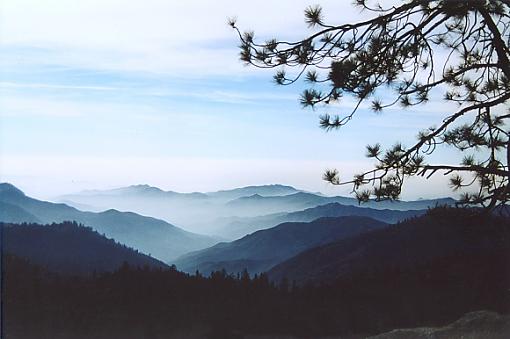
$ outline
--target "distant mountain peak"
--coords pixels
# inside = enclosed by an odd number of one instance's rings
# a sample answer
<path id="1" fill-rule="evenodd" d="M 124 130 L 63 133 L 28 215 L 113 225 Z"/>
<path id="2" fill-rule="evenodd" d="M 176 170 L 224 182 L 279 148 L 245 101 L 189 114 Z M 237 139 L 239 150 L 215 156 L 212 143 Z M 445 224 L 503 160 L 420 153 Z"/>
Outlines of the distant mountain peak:
<path id="1" fill-rule="evenodd" d="M 243 189 L 260 188 L 280 188 L 295 189 L 294 187 L 286 185 L 280 184 L 262 184 L 260 185 L 251 185 L 239 187 L 236 189 Z"/>
<path id="2" fill-rule="evenodd" d="M 243 187 L 241 188 L 281 188 L 285 189 L 296 190 L 297 192 L 297 189 L 291 186 L 279 184 L 266 184 L 264 185 L 254 185 Z"/>
<path id="3" fill-rule="evenodd" d="M 230 189 L 220 190 L 216 192 L 209 192 L 212 193 L 220 193 L 236 191 L 256 191 L 256 192 L 269 190 L 282 191 L 290 191 L 297 192 L 301 191 L 291 186 L 279 184 L 265 184 L 263 185 L 252 185 L 246 186 Z"/>
<path id="4" fill-rule="evenodd" d="M 125 188 L 127 189 L 131 189 L 135 190 L 148 191 L 146 190 L 155 191 L 164 192 L 164 191 L 157 187 L 146 184 L 135 184 L 137 185 L 132 185 Z"/>
<path id="5" fill-rule="evenodd" d="M 121 212 L 115 209 L 108 209 L 100 213 L 105 214 L 121 214 L 124 212 Z"/>
<path id="6" fill-rule="evenodd" d="M 136 184 L 132 185 L 128 186 L 128 187 L 135 188 L 152 188 L 153 186 L 146 184 Z"/>
<path id="7" fill-rule="evenodd" d="M 19 189 L 13 185 L 9 183 L 0 183 L 0 193 L 17 195 L 24 196 L 25 196 L 24 192 Z"/>
<path id="8" fill-rule="evenodd" d="M 117 195 L 121 195 L 125 194 L 132 195 L 145 194 L 154 195 L 152 194 L 158 195 L 168 193 L 174 193 L 172 192 L 166 192 L 157 187 L 146 184 L 135 184 L 137 185 L 132 185 L 113 189 L 109 190 L 103 190 L 84 192 L 89 194 L 110 195 L 110 194 Z"/>

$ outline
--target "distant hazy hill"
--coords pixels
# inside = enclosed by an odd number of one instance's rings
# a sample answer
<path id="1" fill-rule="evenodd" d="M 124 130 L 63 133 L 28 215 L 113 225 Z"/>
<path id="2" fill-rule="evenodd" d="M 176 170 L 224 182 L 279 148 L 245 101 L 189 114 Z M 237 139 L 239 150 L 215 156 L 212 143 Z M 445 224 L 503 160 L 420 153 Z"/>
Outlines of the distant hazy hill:
<path id="1" fill-rule="evenodd" d="M 455 204 L 455 199 L 447 198 L 428 200 L 406 201 L 370 201 L 365 203 L 359 204 L 355 198 L 337 196 L 333 197 L 328 197 L 306 192 L 299 192 L 290 195 L 266 197 L 257 194 L 232 200 L 227 205 L 231 207 L 235 207 L 238 211 L 237 215 L 252 215 L 254 210 L 264 210 L 268 213 L 273 213 L 285 211 L 296 211 L 330 203 L 339 203 L 345 205 L 356 206 L 366 208 L 381 209 L 404 210 L 421 210 L 440 205 L 451 205 Z"/>
<path id="2" fill-rule="evenodd" d="M 238 209 L 229 207 L 226 203 L 237 198 L 258 194 L 266 196 L 276 196 L 300 192 L 291 186 L 274 185 L 251 186 L 215 192 L 203 193 L 180 193 L 169 191 L 164 191 L 158 188 L 147 185 L 136 185 L 132 186 L 109 190 L 102 190 L 86 191 L 76 194 L 62 196 L 57 199 L 63 201 L 77 208 L 88 205 L 87 210 L 92 211 L 104 210 L 113 208 L 123 211 L 131 211 L 163 219 L 171 223 L 175 223 L 195 232 L 208 233 L 215 228 L 210 222 L 222 216 L 238 215 Z M 254 215 L 268 214 L 267 212 L 256 210 Z"/>
<path id="3" fill-rule="evenodd" d="M 4 254 L 11 254 L 27 259 L 31 262 L 45 267 L 50 271 L 68 274 L 90 274 L 94 271 L 99 272 L 116 270 L 125 262 L 132 266 L 167 267 L 164 263 L 140 253 L 103 236 L 89 228 L 70 222 L 65 222 L 58 224 L 45 225 L 33 224 L 0 224 L 3 232 L 3 248 Z"/>
<path id="4" fill-rule="evenodd" d="M 225 218 L 219 221 L 225 225 L 217 231 L 217 235 L 225 238 L 236 239 L 259 230 L 273 227 L 284 222 L 308 222 L 323 217 L 360 216 L 364 216 L 388 223 L 395 223 L 405 219 L 424 214 L 427 210 L 411 210 L 405 211 L 384 209 L 380 210 L 369 208 L 364 208 L 355 206 L 343 205 L 339 203 L 330 203 L 328 204 L 310 208 L 300 211 L 288 213 L 278 213 L 255 217 L 235 217 Z"/>
<path id="5" fill-rule="evenodd" d="M 114 210 L 108 210 L 100 213 L 84 212 L 63 204 L 57 204 L 38 200 L 28 197 L 21 191 L 11 184 L 0 184 L 0 202 L 17 207 L 17 215 L 15 210 L 11 209 L 11 215 L 0 221 L 32 222 L 37 221 L 44 223 L 71 221 L 76 221 L 85 225 L 93 227 L 97 231 L 122 243 L 165 261 L 169 261 L 185 253 L 213 245 L 216 241 L 209 237 L 187 232 L 164 221 L 149 217 L 142 216 L 131 212 L 121 212 Z"/>
<path id="6" fill-rule="evenodd" d="M 309 223 L 290 222 L 281 224 L 273 228 L 259 231 L 235 241 L 228 243 L 220 243 L 210 248 L 185 255 L 174 262 L 178 268 L 187 272 L 194 272 L 198 270 L 208 275 L 212 270 L 219 270 L 223 268 L 232 273 L 241 272 L 245 267 L 251 274 L 267 270 L 278 263 L 291 257 L 304 250 L 336 240 L 356 235 L 373 230 L 383 228 L 388 224 L 370 218 L 351 216 L 353 217 L 327 218 L 321 218 Z"/>
<path id="7" fill-rule="evenodd" d="M 274 267 L 268 273 L 271 279 L 280 280 L 284 277 L 302 283 L 309 281 L 318 282 L 331 281 L 335 279 L 373 271 L 380 271 L 385 269 L 400 270 L 409 269 L 436 260 L 445 260 L 451 257 L 473 256 L 504 255 L 506 262 L 510 262 L 510 223 L 508 219 L 485 216 L 475 216 L 470 212 L 459 209 L 438 209 L 430 212 L 425 215 L 390 227 L 334 242 L 305 251 Z"/>
<path id="8" fill-rule="evenodd" d="M 242 197 L 230 201 L 225 205 L 229 208 L 236 211 L 235 215 L 240 216 L 253 216 L 260 215 L 260 211 L 264 211 L 265 214 L 281 212 L 289 212 L 296 211 L 323 204 L 328 203 L 330 198 L 317 195 L 312 193 L 303 192 L 299 192 L 283 196 L 263 196 L 258 194 Z"/>
<path id="9" fill-rule="evenodd" d="M 188 193 L 182 193 L 171 191 L 165 191 L 153 186 L 142 184 L 107 190 L 89 190 L 74 194 L 62 195 L 59 199 L 68 199 L 72 201 L 85 200 L 95 201 L 97 199 L 111 197 L 135 197 L 156 198 L 172 200 L 187 199 L 196 199 L 221 200 L 228 201 L 242 197 L 250 196 L 256 194 L 267 196 L 276 196 L 292 194 L 300 191 L 290 186 L 278 185 L 271 185 L 251 186 L 205 193 L 198 192 Z"/>
<path id="10" fill-rule="evenodd" d="M 254 195 L 258 195 L 267 197 L 276 196 L 281 196 L 293 194 L 301 192 L 294 187 L 276 184 L 270 185 L 250 186 L 228 190 L 223 190 L 215 192 L 211 192 L 207 193 L 207 195 L 216 199 L 222 199 L 226 201 L 233 200 L 238 198 L 250 196 Z"/>
<path id="11" fill-rule="evenodd" d="M 419 210 L 438 205 L 448 205 L 456 203 L 450 198 L 433 200 L 401 201 L 391 202 L 387 201 L 377 202 L 372 201 L 359 205 L 357 200 L 351 197 L 330 197 L 302 191 L 290 186 L 280 185 L 271 185 L 251 186 L 215 192 L 201 193 L 180 193 L 162 190 L 156 187 L 145 185 L 136 185 L 112 190 L 103 190 L 87 191 L 76 194 L 61 196 L 58 200 L 80 209 L 85 208 L 91 211 L 104 210 L 114 208 L 118 210 L 135 212 L 160 218 L 194 232 L 216 235 L 215 231 L 227 225 L 221 223 L 228 217 L 253 217 L 275 213 L 289 213 L 331 203 L 339 203 L 345 205 L 367 208 L 401 210 Z"/>
<path id="12" fill-rule="evenodd" d="M 90 190 L 84 191 L 78 194 L 72 195 L 66 195 L 62 197 L 69 197 L 86 196 L 90 197 L 95 196 L 144 196 L 148 198 L 154 197 L 163 198 L 200 198 L 207 197 L 207 195 L 203 193 L 193 192 L 195 193 L 181 193 L 170 191 L 166 191 L 159 189 L 159 188 L 144 184 L 139 185 L 134 185 L 126 187 L 119 188 L 107 190 Z"/>

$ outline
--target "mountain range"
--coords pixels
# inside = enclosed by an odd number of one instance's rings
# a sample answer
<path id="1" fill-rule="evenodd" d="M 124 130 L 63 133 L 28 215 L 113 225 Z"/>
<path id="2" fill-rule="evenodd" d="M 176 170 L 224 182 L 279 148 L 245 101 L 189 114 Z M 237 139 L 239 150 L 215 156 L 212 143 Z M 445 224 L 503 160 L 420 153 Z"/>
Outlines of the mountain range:
<path id="1" fill-rule="evenodd" d="M 360 216 L 364 216 L 388 223 L 393 223 L 426 213 L 426 210 L 414 210 L 402 211 L 398 210 L 363 208 L 355 206 L 341 204 L 336 202 L 310 208 L 300 211 L 285 213 L 285 212 L 253 217 L 227 217 L 215 223 L 225 225 L 214 232 L 217 235 L 229 239 L 237 239 L 243 236 L 257 231 L 263 229 L 267 229 L 285 222 L 309 222 L 322 217 Z"/>
<path id="2" fill-rule="evenodd" d="M 304 251 L 272 268 L 268 273 L 271 279 L 278 281 L 284 278 L 303 284 L 309 282 L 330 282 L 343 277 L 350 277 L 371 271 L 412 269 L 433 261 L 448 258 L 467 258 L 474 255 L 479 257 L 492 256 L 503 258 L 506 262 L 510 262 L 510 223 L 508 218 L 480 214 L 474 211 L 440 208 L 429 212 L 425 215 L 408 220 L 389 227 L 361 234 L 357 236 L 336 241 Z"/>
<path id="3" fill-rule="evenodd" d="M 130 211 L 152 216 L 180 226 L 187 230 L 204 234 L 215 235 L 218 230 L 228 228 L 229 218 L 237 217 L 248 218 L 277 213 L 289 213 L 328 204 L 335 203 L 363 208 L 399 210 L 422 210 L 439 205 L 453 205 L 455 200 L 448 198 L 428 200 L 406 201 L 383 201 L 379 202 L 371 201 L 360 205 L 355 198 L 338 196 L 330 197 L 317 193 L 310 193 L 290 186 L 276 185 L 249 186 L 230 190 L 202 193 L 198 192 L 190 193 L 179 193 L 171 191 L 166 191 L 147 185 L 135 185 L 111 190 L 96 190 L 58 197 L 58 201 L 65 202 L 77 208 L 85 208 L 91 211 L 100 211 L 112 208 L 122 211 Z M 234 236 L 239 237 L 247 234 L 237 232 Z M 232 239 L 228 231 L 221 234 Z"/>
<path id="4" fill-rule="evenodd" d="M 208 274 L 212 271 L 224 269 L 230 273 L 237 273 L 246 269 L 251 273 L 258 273 L 268 270 L 273 266 L 307 249 L 322 245 L 329 242 L 354 236 L 369 231 L 386 227 L 388 224 L 366 217 L 348 216 L 337 218 L 320 218 L 309 223 L 299 222 L 288 222 L 269 229 L 261 230 L 235 241 L 227 243 L 221 243 L 206 249 L 184 255 L 173 262 L 181 270 L 192 273 L 198 270 L 202 273 Z"/>
<path id="5" fill-rule="evenodd" d="M 236 335 L 285 333 L 309 337 L 356 334 L 363 337 L 397 328 L 445 324 L 472 310 L 486 309 L 506 313 L 510 310 L 510 268 L 510 222 L 503 216 L 507 209 L 485 214 L 478 209 L 442 208 L 402 211 L 345 205 L 336 201 L 314 206 L 317 201 L 327 201 L 328 197 L 304 192 L 267 196 L 260 195 L 265 188 L 243 197 L 238 194 L 252 193 L 256 188 L 220 193 L 221 198 L 211 198 L 209 193 L 192 193 L 177 200 L 203 201 L 232 210 L 248 211 L 251 203 L 260 206 L 313 206 L 300 211 L 283 212 L 253 217 L 228 216 L 217 222 L 231 226 L 228 232 L 251 233 L 233 241 L 214 244 L 214 239 L 187 232 L 164 221 L 136 214 L 109 209 L 100 213 L 84 212 L 70 206 L 37 200 L 29 197 L 12 185 L 0 183 L 0 220 L 12 222 L 1 226 L 5 267 L 8 271 L 6 299 L 10 336 L 32 338 L 43 332 L 53 339 L 57 332 L 63 337 L 74 337 L 72 333 L 101 329 L 102 338 L 153 336 L 154 332 L 167 334 L 183 323 L 183 331 L 206 325 L 203 337 L 228 338 Z M 144 195 L 155 201 L 172 194 L 145 185 L 107 193 L 108 198 L 116 194 L 119 201 L 130 196 L 140 199 Z M 407 336 L 417 333 L 431 334 L 432 329 L 387 332 L 383 337 Z M 203 274 L 187 275 L 166 264 L 175 263 L 178 269 L 191 273 L 198 271 Z M 164 257 L 165 264 L 139 251 Z M 62 220 L 74 220 L 92 227 L 88 227 Z M 99 192 L 86 192 L 95 197 Z M 27 323 L 33 324 L 27 333 Z M 132 328 L 128 324 L 142 324 Z M 211 242 L 198 244 L 205 239 Z"/>
<path id="6" fill-rule="evenodd" d="M 401 210 L 424 209 L 438 205 L 451 205 L 455 204 L 455 199 L 447 198 L 428 200 L 406 201 L 370 201 L 360 204 L 357 199 L 353 198 L 340 196 L 328 197 L 306 192 L 298 192 L 292 194 L 281 196 L 263 196 L 256 194 L 239 198 L 231 201 L 227 203 L 228 206 L 235 207 L 238 211 L 237 215 L 253 215 L 252 211 L 261 209 L 267 211 L 268 213 L 282 211 L 296 211 L 330 203 L 339 203 L 344 205 L 355 206 L 366 208 Z"/>
<path id="7" fill-rule="evenodd" d="M 0 202 L 2 206 L 1 221 L 8 222 L 31 222 L 48 223 L 68 221 L 75 221 L 91 227 L 98 232 L 121 243 L 139 250 L 166 262 L 170 261 L 183 254 L 192 251 L 208 247 L 217 242 L 215 238 L 191 233 L 164 221 L 130 212 L 122 212 L 112 209 L 99 213 L 81 211 L 65 204 L 58 204 L 30 198 L 11 184 L 3 183 L 0 187 Z"/>

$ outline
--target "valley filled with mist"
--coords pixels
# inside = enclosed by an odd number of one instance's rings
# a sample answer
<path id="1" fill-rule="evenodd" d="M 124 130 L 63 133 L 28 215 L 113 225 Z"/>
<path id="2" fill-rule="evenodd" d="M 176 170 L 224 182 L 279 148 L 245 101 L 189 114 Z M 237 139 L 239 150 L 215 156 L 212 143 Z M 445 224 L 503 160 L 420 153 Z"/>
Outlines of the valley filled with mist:
<path id="1" fill-rule="evenodd" d="M 92 332 L 98 338 L 202 338 L 237 338 L 246 335 L 282 334 L 311 337 L 334 335 L 361 337 L 383 333 L 397 328 L 446 325 L 464 317 L 484 318 L 489 331 L 501 332 L 509 323 L 497 314 L 509 312 L 510 296 L 506 287 L 509 283 L 510 233 L 509 211 L 501 207 L 490 216 L 482 216 L 474 209 L 457 208 L 455 200 L 450 198 L 410 201 L 390 201 L 361 203 L 352 197 L 328 196 L 281 185 L 252 186 L 207 193 L 177 193 L 142 184 L 105 191 L 96 190 L 60 196 L 53 202 L 31 198 L 10 183 L 2 183 L 0 187 L 0 218 L 2 229 L 4 333 L 10 338 L 52 338 L 84 338 Z M 112 319 L 95 318 L 93 314 L 105 314 L 107 308 Z M 28 314 L 23 300 L 31 300 Z M 71 315 L 66 313 L 71 305 L 77 306 Z M 24 327 L 22 319 L 33 325 Z M 125 327 L 129 322 L 139 325 Z M 462 324 L 457 332 L 466 330 Z M 87 328 L 79 324 L 86 320 Z"/>

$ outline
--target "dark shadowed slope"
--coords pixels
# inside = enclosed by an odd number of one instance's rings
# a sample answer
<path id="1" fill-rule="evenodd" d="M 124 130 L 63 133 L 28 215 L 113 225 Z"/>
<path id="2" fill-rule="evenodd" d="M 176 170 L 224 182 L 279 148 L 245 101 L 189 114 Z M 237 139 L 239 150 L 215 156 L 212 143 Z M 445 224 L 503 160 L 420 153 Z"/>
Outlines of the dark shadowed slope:
<path id="1" fill-rule="evenodd" d="M 322 205 L 295 212 L 287 213 L 277 213 L 263 216 L 253 217 L 238 217 L 224 218 L 219 221 L 226 225 L 217 231 L 217 235 L 227 238 L 236 239 L 259 230 L 273 227 L 284 222 L 309 222 L 322 217 L 360 216 L 364 216 L 388 223 L 395 223 L 399 221 L 424 214 L 427 210 L 414 210 L 404 211 L 384 209 L 380 210 L 369 208 L 364 208 L 336 203 L 329 203 L 331 204 Z"/>
<path id="2" fill-rule="evenodd" d="M 259 231 L 235 241 L 228 243 L 220 243 L 210 248 L 185 255 L 174 262 L 178 268 L 188 272 L 194 272 L 198 270 L 208 275 L 213 270 L 225 269 L 233 273 L 239 272 L 246 268 L 251 273 L 262 272 L 304 250 L 336 240 L 356 235 L 373 230 L 383 228 L 388 224 L 369 218 L 352 216 L 337 218 L 321 218 L 309 223 L 291 222 L 281 224 L 273 228 Z"/>
<path id="3" fill-rule="evenodd" d="M 37 218 L 40 222 L 45 223 L 68 221 L 76 221 L 91 227 L 103 234 L 120 242 L 164 261 L 169 261 L 185 253 L 213 245 L 216 241 L 209 237 L 187 232 L 164 221 L 149 217 L 142 216 L 134 213 L 111 210 L 99 213 L 83 212 L 63 204 L 57 204 L 38 200 L 28 197 L 22 192 L 10 184 L 0 184 L 0 201 L 20 208 Z M 33 222 L 30 218 L 24 219 L 20 213 L 17 221 Z"/>
<path id="4" fill-rule="evenodd" d="M 45 225 L 33 224 L 1 224 L 3 235 L 3 248 L 4 254 L 10 254 L 27 259 L 31 262 L 45 267 L 51 271 L 66 274 L 90 274 L 96 272 L 115 271 L 125 262 L 132 266 L 160 268 L 167 267 L 164 263 L 118 243 L 101 235 L 90 228 L 82 226 L 72 222 L 65 222 L 58 224 Z"/>
<path id="5" fill-rule="evenodd" d="M 442 260 L 449 257 L 461 257 L 475 254 L 480 256 L 498 253 L 505 256 L 505 260 L 510 263 L 510 223 L 508 219 L 476 215 L 472 212 L 459 209 L 437 209 L 429 212 L 424 216 L 409 220 L 388 228 L 367 233 L 351 238 L 338 241 L 305 251 L 273 268 L 268 272 L 271 279 L 280 280 L 284 277 L 302 283 L 309 281 L 316 282 L 332 281 L 338 278 L 351 276 L 356 274 L 389 268 L 396 270 L 415 267 L 434 260 Z"/>
<path id="6" fill-rule="evenodd" d="M 70 338 L 121 339 L 157 338 L 160 333 L 165 338 L 236 338 L 258 336 L 265 338 L 281 337 L 287 335 L 302 338 L 364 338 L 398 328 L 441 327 L 474 310 L 490 310 L 505 314 L 510 311 L 510 268 L 508 264 L 509 238 L 496 227 L 490 228 L 484 237 L 474 233 L 470 235 L 488 246 L 473 246 L 467 255 L 463 251 L 427 262 L 414 263 L 409 267 L 402 265 L 366 267 L 361 273 L 337 280 L 331 284 L 295 286 L 291 282 L 271 285 L 265 273 L 252 278 L 243 273 L 237 278 L 222 272 L 216 272 L 209 277 L 198 275 L 188 276 L 171 268 L 164 270 L 147 270 L 124 266 L 115 272 L 83 277 L 56 276 L 37 266 L 11 255 L 4 256 L 2 293 L 4 336 L 10 338 L 66 339 Z M 488 323 L 468 317 L 471 328 Z M 471 338 L 486 338 L 486 332 Z M 409 339 L 413 333 L 405 333 Z"/>

